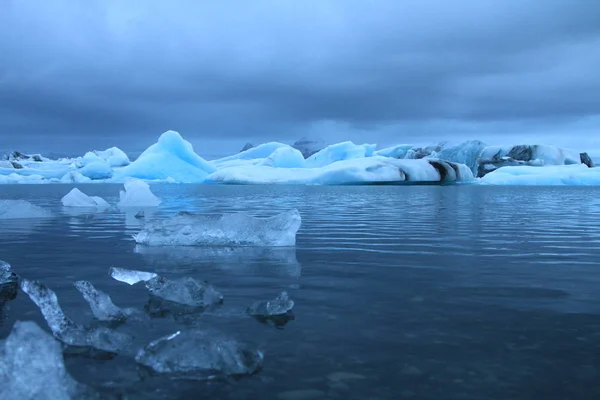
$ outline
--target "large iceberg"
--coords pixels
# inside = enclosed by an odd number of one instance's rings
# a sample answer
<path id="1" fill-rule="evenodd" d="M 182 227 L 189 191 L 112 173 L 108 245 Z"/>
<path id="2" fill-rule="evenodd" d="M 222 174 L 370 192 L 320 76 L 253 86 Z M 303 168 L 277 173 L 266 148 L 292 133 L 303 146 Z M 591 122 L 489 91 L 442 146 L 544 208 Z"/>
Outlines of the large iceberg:
<path id="1" fill-rule="evenodd" d="M 442 148 L 438 153 L 437 151 L 433 157 L 447 161 L 464 164 L 468 166 L 476 177 L 478 170 L 480 157 L 487 147 L 485 143 L 477 140 L 472 140 L 454 146 Z"/>
<path id="2" fill-rule="evenodd" d="M 363 158 L 372 156 L 376 148 L 376 144 L 369 144 L 357 145 L 349 141 L 339 143 L 337 144 L 331 145 L 319 151 L 306 159 L 306 167 L 313 168 L 323 167 L 338 161 L 344 161 Z"/>
<path id="3" fill-rule="evenodd" d="M 139 179 L 129 179 L 124 184 L 124 190 L 120 192 L 120 199 L 118 203 L 118 207 L 153 207 L 158 206 L 162 201 L 151 192 L 149 184 Z"/>
<path id="4" fill-rule="evenodd" d="M 295 148 L 289 147 L 281 147 L 277 149 L 270 155 L 259 163 L 258 165 L 274 167 L 279 168 L 301 168 L 305 167 L 306 163 L 304 158 L 301 152 Z"/>
<path id="5" fill-rule="evenodd" d="M 195 153 L 191 144 L 183 139 L 180 134 L 174 131 L 167 131 L 160 136 L 157 143 L 151 146 L 142 153 L 134 162 L 123 168 L 116 169 L 113 178 L 117 180 L 122 180 L 127 177 L 131 177 L 148 180 L 166 180 L 171 179 L 183 183 L 199 183 L 203 182 L 206 176 L 215 170 L 214 166 Z"/>
<path id="6" fill-rule="evenodd" d="M 41 207 L 32 204 L 24 200 L 0 200 L 0 220 L 9 219 L 15 219 L 34 218 L 34 219 L 51 217 L 52 216 L 51 212 Z"/>
<path id="7" fill-rule="evenodd" d="M 207 177 L 207 181 L 217 183 L 240 184 L 291 184 L 314 185 L 381 184 L 421 183 L 448 182 L 469 182 L 475 180 L 471 171 L 466 165 L 455 163 L 438 162 L 430 159 L 404 160 L 378 156 L 360 158 L 335 162 L 321 168 L 276 168 L 261 166 L 230 167 L 219 170 Z"/>
<path id="8" fill-rule="evenodd" d="M 144 229 L 133 237 L 138 244 L 153 246 L 175 245 L 184 246 L 202 245 L 209 246 L 293 246 L 296 242 L 296 234 L 301 224 L 301 216 L 296 209 L 266 218 L 259 218 L 243 213 L 236 213 L 217 216 L 209 216 L 195 215 L 188 213 L 180 213 L 168 219 L 147 224 Z"/>
<path id="9" fill-rule="evenodd" d="M 374 151 L 373 155 L 393 158 L 400 159 L 405 158 L 409 150 L 413 149 L 413 145 L 405 144 L 402 144 Z"/>
<path id="10" fill-rule="evenodd" d="M 152 342 L 140 351 L 135 358 L 137 363 L 147 368 L 151 373 L 165 375 L 175 378 L 196 379 L 209 379 L 219 376 L 237 376 L 250 375 L 260 370 L 264 357 L 262 352 L 248 345 L 224 336 L 218 332 L 210 331 L 190 330 L 192 331 L 179 331 Z"/>
<path id="11" fill-rule="evenodd" d="M 584 186 L 596 186 L 600 185 L 600 168 L 589 168 L 583 164 L 575 165 L 564 165 L 544 167 L 524 166 L 509 166 L 498 169 L 485 175 L 480 181 L 482 184 L 495 185 L 530 185 L 553 186 L 561 185 Z"/>
<path id="12" fill-rule="evenodd" d="M 237 154 L 219 159 L 211 161 L 211 164 L 217 168 L 215 169 L 231 166 L 243 165 L 254 162 L 260 162 L 274 153 L 277 149 L 291 147 L 285 144 L 277 142 L 268 142 L 242 151 Z"/>
<path id="13" fill-rule="evenodd" d="M 85 194 L 78 189 L 74 187 L 70 192 L 61 199 L 63 206 L 68 207 L 108 207 L 109 205 L 105 200 L 100 197 L 94 196 L 89 196 Z"/>
<path id="14" fill-rule="evenodd" d="M 0 347 L 0 398 L 7 400 L 11 399 L 40 400 L 59 400 L 99 398 L 95 392 L 74 380 L 68 373 L 65 368 L 61 346 L 55 340 L 32 321 L 16 321 L 10 334 Z"/>

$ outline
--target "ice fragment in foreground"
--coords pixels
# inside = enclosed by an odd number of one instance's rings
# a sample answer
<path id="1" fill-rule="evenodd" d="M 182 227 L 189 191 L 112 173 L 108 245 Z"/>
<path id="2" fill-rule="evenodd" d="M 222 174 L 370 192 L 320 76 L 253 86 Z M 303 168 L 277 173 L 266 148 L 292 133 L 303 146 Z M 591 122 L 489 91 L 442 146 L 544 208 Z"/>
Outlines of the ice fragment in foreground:
<path id="1" fill-rule="evenodd" d="M 280 293 L 276 299 L 268 301 L 262 301 L 256 302 L 251 306 L 247 310 L 248 314 L 255 316 L 259 316 L 263 317 L 283 315 L 291 311 L 294 305 L 294 301 L 289 298 L 289 297 L 286 291 Z"/>
<path id="2" fill-rule="evenodd" d="M 132 336 L 103 327 L 92 328 L 88 329 L 68 319 L 61 308 L 55 293 L 47 287 L 39 282 L 22 279 L 20 283 L 22 289 L 38 307 L 55 337 L 67 345 L 87 349 L 99 350 L 104 352 L 113 353 L 117 353 L 128 346 L 132 340 Z"/>
<path id="3" fill-rule="evenodd" d="M 9 307 L 9 303 L 17 297 L 18 293 L 18 276 L 11 270 L 11 266 L 7 263 L 3 261 L 0 261 L 0 328 L 8 317 Z"/>
<path id="4" fill-rule="evenodd" d="M 49 211 L 41 207 L 32 204 L 23 200 L 0 200 L 0 220 L 6 219 L 43 218 L 51 217 L 52 215 Z"/>
<path id="5" fill-rule="evenodd" d="M 17 321 L 8 337 L 0 347 L 0 399 L 63 400 L 77 398 L 99 398 L 91 390 L 75 381 L 66 371 L 60 344 L 33 322 L 29 321 Z"/>
<path id="6" fill-rule="evenodd" d="M 109 204 L 105 200 L 100 197 L 94 196 L 89 196 L 85 194 L 78 189 L 74 187 L 70 192 L 61 199 L 62 204 L 66 207 L 109 207 Z"/>
<path id="7" fill-rule="evenodd" d="M 118 307 L 114 305 L 109 295 L 97 289 L 88 281 L 78 281 L 73 284 L 89 304 L 93 314 L 99 321 L 121 321 L 126 319 L 126 313 Z"/>
<path id="8" fill-rule="evenodd" d="M 229 338 L 224 337 L 217 332 L 192 330 L 192 331 L 180 331 L 152 342 L 141 350 L 136 357 L 137 363 L 143 365 L 155 374 L 165 374 L 174 377 L 192 379 L 209 379 L 216 376 L 237 376 L 250 375 L 258 371 L 262 367 L 263 354 L 258 350 Z"/>
<path id="9" fill-rule="evenodd" d="M 12 270 L 10 264 L 0 260 L 0 285 L 9 284 L 15 283 L 18 282 L 18 277 Z"/>
<path id="10" fill-rule="evenodd" d="M 299 212 L 295 209 L 267 218 L 259 218 L 243 213 L 226 214 L 218 217 L 201 216 L 188 213 L 180 213 L 167 220 L 159 221 L 149 224 L 133 238 L 137 243 L 151 246 L 172 245 L 188 246 L 197 245 L 226 246 L 293 246 L 296 242 L 296 234 L 301 224 L 301 218 Z"/>
<path id="11" fill-rule="evenodd" d="M 161 277 L 157 277 L 145 282 L 145 284 L 151 295 L 150 300 L 146 306 L 146 310 L 153 315 L 162 315 L 171 312 L 176 314 L 191 313 L 203 310 L 211 306 L 217 305 L 223 303 L 223 295 L 219 292 L 211 285 L 206 282 L 201 283 L 189 277 L 171 280 Z"/>
<path id="12" fill-rule="evenodd" d="M 156 273 L 135 270 L 131 270 L 119 268 L 111 267 L 109 270 L 109 275 L 114 279 L 118 281 L 132 285 L 137 284 L 137 283 L 150 280 L 158 276 Z"/>
<path id="13" fill-rule="evenodd" d="M 120 191 L 120 198 L 118 206 L 123 207 L 151 207 L 158 206 L 161 202 L 151 191 L 148 183 L 138 179 L 131 179 L 124 183 L 124 191 Z"/>

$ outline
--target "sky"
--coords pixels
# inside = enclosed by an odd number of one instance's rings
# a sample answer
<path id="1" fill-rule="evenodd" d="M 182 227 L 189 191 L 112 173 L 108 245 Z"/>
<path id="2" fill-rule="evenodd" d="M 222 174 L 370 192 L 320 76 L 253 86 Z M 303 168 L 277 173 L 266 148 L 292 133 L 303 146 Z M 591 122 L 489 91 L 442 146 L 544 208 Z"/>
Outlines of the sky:
<path id="1" fill-rule="evenodd" d="M 77 153 L 116 146 L 135 153 L 143 150 L 168 129 L 179 131 L 201 155 L 223 155 L 238 151 L 247 142 L 279 141 L 289 143 L 306 136 L 332 143 L 347 140 L 388 145 L 403 143 L 423 144 L 478 139 L 491 144 L 543 143 L 576 148 L 600 148 L 600 2 L 596 0 L 257 0 L 253 1 L 139 0 L 0 0 L 0 150 Z"/>

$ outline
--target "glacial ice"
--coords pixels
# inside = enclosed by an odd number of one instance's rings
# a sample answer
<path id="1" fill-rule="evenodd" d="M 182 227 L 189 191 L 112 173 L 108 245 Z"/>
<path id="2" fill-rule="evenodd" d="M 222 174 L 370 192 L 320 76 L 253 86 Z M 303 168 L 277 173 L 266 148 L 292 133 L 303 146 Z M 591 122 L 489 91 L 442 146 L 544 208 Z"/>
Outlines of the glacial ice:
<path id="1" fill-rule="evenodd" d="M 477 140 L 464 142 L 454 146 L 442 148 L 441 150 L 434 155 L 435 158 L 447 161 L 464 164 L 470 168 L 474 176 L 477 176 L 479 165 L 479 159 L 486 148 L 486 144 Z"/>
<path id="2" fill-rule="evenodd" d="M 289 298 L 288 294 L 284 291 L 279 294 L 278 297 L 273 300 L 265 301 L 259 301 L 250 306 L 247 311 L 249 315 L 262 317 L 279 316 L 284 315 L 290 311 L 291 311 L 294 305 L 294 301 Z"/>
<path id="3" fill-rule="evenodd" d="M 290 184 L 313 185 L 382 184 L 416 182 L 431 182 L 450 181 L 450 179 L 443 179 L 437 169 L 431 164 L 430 160 L 422 159 L 414 160 L 396 159 L 378 156 L 367 157 L 335 162 L 320 168 L 275 168 L 260 166 L 229 167 L 219 170 L 207 177 L 207 182 L 235 184 Z M 461 164 L 451 163 L 449 167 L 458 172 L 456 182 L 469 182 L 475 180 L 469 168 Z M 451 170 L 446 176 L 451 175 Z"/>
<path id="4" fill-rule="evenodd" d="M 130 285 L 134 285 L 140 282 L 144 282 L 152 279 L 158 276 L 157 274 L 150 272 L 124 269 L 120 268 L 111 267 L 109 270 L 109 275 L 114 279 L 121 282 L 126 283 Z"/>
<path id="5" fill-rule="evenodd" d="M 254 374 L 261 369 L 264 356 L 262 352 L 250 346 L 224 336 L 220 332 L 210 331 L 191 330 L 189 331 L 179 331 L 154 341 L 139 351 L 135 359 L 137 363 L 148 368 L 151 372 L 176 378 L 195 379 L 209 379 L 220 376 L 241 376 Z"/>
<path id="6" fill-rule="evenodd" d="M 210 161 L 210 163 L 218 169 L 230 166 L 244 165 L 253 160 L 258 160 L 260 161 L 272 155 L 276 151 L 281 148 L 288 148 L 290 146 L 277 142 L 268 142 L 251 148 L 234 155 Z"/>
<path id="7" fill-rule="evenodd" d="M 104 327 L 86 328 L 75 323 L 66 316 L 61 308 L 55 293 L 44 285 L 37 281 L 22 279 L 20 282 L 20 287 L 39 308 L 50 329 L 55 337 L 66 345 L 86 349 L 114 354 L 118 353 L 129 346 L 133 339 L 130 335 Z"/>
<path id="8" fill-rule="evenodd" d="M 120 199 L 118 203 L 118 207 L 153 207 L 158 206 L 162 201 L 151 192 L 149 184 L 139 179 L 128 179 L 124 184 L 124 191 L 120 191 Z"/>
<path id="9" fill-rule="evenodd" d="M 88 281 L 78 281 L 74 283 L 74 285 L 88 303 L 95 318 L 100 321 L 115 322 L 126 320 L 126 315 L 124 311 L 115 305 L 109 295 L 104 292 L 97 289 Z"/>
<path id="10" fill-rule="evenodd" d="M 4 261 L 0 261 L 0 327 L 2 326 L 8 315 L 9 309 L 9 303 L 17 297 L 19 285 L 18 284 L 18 277 L 12 270 L 10 265 Z"/>
<path id="11" fill-rule="evenodd" d="M 403 144 L 399 144 L 401 145 L 397 145 L 390 147 L 381 149 L 373 152 L 373 155 L 399 159 L 404 159 L 408 151 L 413 148 L 413 145 Z"/>
<path id="12" fill-rule="evenodd" d="M 128 177 L 150 180 L 166 180 L 169 178 L 181 183 L 199 183 L 203 182 L 206 176 L 215 170 L 214 166 L 195 153 L 191 144 L 183 139 L 178 132 L 171 131 L 167 131 L 160 136 L 157 142 L 144 151 L 136 160 L 127 166 L 122 168 L 116 169 L 113 178 L 118 181 L 123 180 Z"/>
<path id="13" fill-rule="evenodd" d="M 482 184 L 495 185 L 530 185 L 557 186 L 561 185 L 582 186 L 596 186 L 600 185 L 600 168 L 589 168 L 583 164 L 576 164 L 574 165 L 562 165 L 542 167 L 526 166 L 507 166 L 498 169 L 485 175 L 480 181 Z"/>
<path id="14" fill-rule="evenodd" d="M 301 168 L 305 167 L 306 162 L 301 152 L 298 150 L 288 146 L 284 147 L 281 147 L 277 149 L 270 155 L 259 163 L 258 165 L 279 168 Z"/>
<path id="15" fill-rule="evenodd" d="M 69 172 L 63 176 L 60 180 L 61 183 L 91 183 L 92 181 L 91 179 L 83 175 L 79 172 L 74 170 Z"/>
<path id="16" fill-rule="evenodd" d="M 2 344 L 0 351 L 0 399 L 53 400 L 87 399 L 98 398 L 95 392 L 74 380 L 67 372 L 64 363 L 61 346 L 55 340 L 32 321 L 16 321 L 10 334 Z"/>
<path id="17" fill-rule="evenodd" d="M 376 148 L 376 144 L 369 144 L 357 145 L 349 141 L 344 142 L 328 146 L 306 159 L 306 166 L 309 168 L 317 168 L 326 166 L 338 161 L 344 161 L 363 158 L 372 156 Z"/>
<path id="18" fill-rule="evenodd" d="M 134 236 L 136 243 L 151 246 L 163 246 L 168 245 L 191 246 L 197 245 L 218 246 L 294 246 L 296 241 L 296 234 L 301 224 L 301 216 L 296 209 L 266 218 L 259 218 L 243 213 L 226 214 L 219 216 L 209 216 L 195 215 L 188 213 L 180 213 L 168 219 L 146 224 L 143 230 Z"/>
<path id="19" fill-rule="evenodd" d="M 113 169 L 104 161 L 100 161 L 96 162 L 93 162 L 86 165 L 77 171 L 80 173 L 80 174 L 92 180 L 103 180 L 111 178 L 113 175 Z"/>
<path id="20" fill-rule="evenodd" d="M 109 204 L 105 200 L 100 197 L 94 196 L 88 196 L 75 187 L 70 192 L 61 199 L 63 206 L 68 207 L 109 207 Z"/>
<path id="21" fill-rule="evenodd" d="M 0 261 L 0 285 L 13 284 L 18 282 L 18 276 L 13 272 L 11 267 L 8 263 L 1 260 Z"/>
<path id="22" fill-rule="evenodd" d="M 97 156 L 104 161 L 111 167 L 121 167 L 126 166 L 130 164 L 130 160 L 126 153 L 120 149 L 116 147 L 112 147 L 103 151 L 93 151 Z"/>
<path id="23" fill-rule="evenodd" d="M 51 212 L 41 207 L 32 204 L 23 200 L 0 200 L 0 220 L 34 218 L 32 219 L 47 218 L 52 216 Z"/>

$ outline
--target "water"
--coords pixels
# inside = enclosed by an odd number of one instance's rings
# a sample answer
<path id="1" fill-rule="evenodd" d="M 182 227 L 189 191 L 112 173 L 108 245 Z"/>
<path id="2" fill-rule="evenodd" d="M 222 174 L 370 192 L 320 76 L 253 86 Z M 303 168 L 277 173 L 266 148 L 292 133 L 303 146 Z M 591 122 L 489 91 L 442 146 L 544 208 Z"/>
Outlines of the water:
<path id="1" fill-rule="evenodd" d="M 265 366 L 259 374 L 238 381 L 205 383 L 168 381 L 160 378 L 141 379 L 132 360 L 122 356 L 110 361 L 68 357 L 67 368 L 78 381 L 133 399 L 247 399 L 589 399 L 600 398 L 600 188 L 447 186 L 383 187 L 317 187 L 157 185 L 152 189 L 165 203 L 154 213 L 146 210 L 146 219 L 159 219 L 182 210 L 208 214 L 243 210 L 265 216 L 296 207 L 304 218 L 295 249 L 254 249 L 148 248 L 136 246 L 130 236 L 141 228 L 141 220 L 116 210 L 95 214 L 83 214 L 61 208 L 59 199 L 72 188 L 64 185 L 28 186 L 0 186 L 0 198 L 24 199 L 51 209 L 58 217 L 46 220 L 0 221 L 0 259 L 8 261 L 22 277 L 39 279 L 56 291 L 66 313 L 81 324 L 91 320 L 91 311 L 71 283 L 84 279 L 111 295 L 117 306 L 143 308 L 148 292 L 110 279 L 107 271 L 110 266 L 154 271 L 169 277 L 189 276 L 210 281 L 225 295 L 225 305 L 193 322 L 154 318 L 151 328 L 139 329 L 137 340 L 142 344 L 192 324 L 217 328 L 242 340 L 256 343 L 265 353 Z M 295 319 L 279 330 L 243 315 L 252 302 L 274 298 L 285 289 L 295 302 Z M 32 319 L 47 328 L 34 304 L 20 292 L 0 330 L 0 337 L 5 337 L 16 319 Z M 118 200 L 118 185 L 78 185 L 88 195 L 100 195 L 113 204 Z M 355 379 L 340 379 L 336 372 L 359 374 Z"/>

